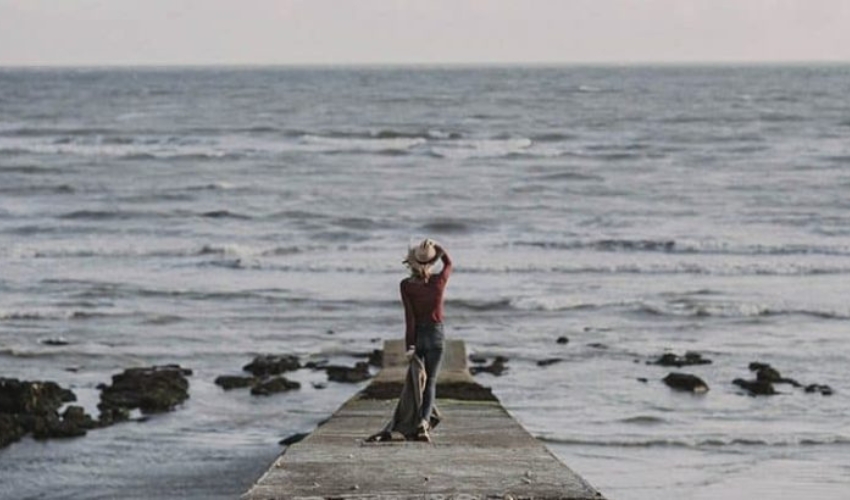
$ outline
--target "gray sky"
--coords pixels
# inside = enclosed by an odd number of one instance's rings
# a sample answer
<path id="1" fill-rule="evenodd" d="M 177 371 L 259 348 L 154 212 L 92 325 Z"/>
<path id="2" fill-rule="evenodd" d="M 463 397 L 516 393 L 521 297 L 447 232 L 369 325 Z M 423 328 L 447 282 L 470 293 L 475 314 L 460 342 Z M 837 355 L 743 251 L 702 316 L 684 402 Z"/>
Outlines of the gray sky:
<path id="1" fill-rule="evenodd" d="M 0 0 L 0 65 L 271 64 L 434 63 L 569 63 L 850 61 L 850 0 Z"/>

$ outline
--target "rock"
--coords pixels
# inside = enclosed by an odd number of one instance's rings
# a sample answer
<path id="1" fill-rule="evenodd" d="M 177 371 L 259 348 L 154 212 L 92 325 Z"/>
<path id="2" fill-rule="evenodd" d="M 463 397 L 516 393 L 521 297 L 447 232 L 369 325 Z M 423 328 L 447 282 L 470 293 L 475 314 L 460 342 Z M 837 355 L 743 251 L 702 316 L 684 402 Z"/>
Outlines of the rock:
<path id="1" fill-rule="evenodd" d="M 51 338 L 41 340 L 41 344 L 48 346 L 66 346 L 70 343 L 65 339 L 61 337 Z"/>
<path id="2" fill-rule="evenodd" d="M 325 368 L 329 381 L 348 383 L 357 383 L 371 378 L 371 374 L 369 372 L 369 364 L 365 362 L 358 362 L 353 368 L 344 366 L 329 365 Z"/>
<path id="3" fill-rule="evenodd" d="M 279 442 L 280 445 L 287 446 L 297 443 L 301 441 L 310 435 L 310 433 L 296 433 L 285 438 Z"/>
<path id="4" fill-rule="evenodd" d="M 592 348 L 604 350 L 609 348 L 606 344 L 600 343 L 589 343 L 591 344 L 587 344 L 587 346 Z"/>
<path id="5" fill-rule="evenodd" d="M 480 373 L 489 373 L 495 376 L 501 376 L 507 368 L 505 365 L 508 359 L 502 356 L 497 356 L 490 365 L 484 366 L 474 366 L 469 368 L 471 375 L 476 375 Z"/>
<path id="6" fill-rule="evenodd" d="M 17 379 L 0 378 L 0 413 L 30 415 L 54 415 L 64 403 L 76 401 L 76 397 L 72 391 L 62 388 L 54 382 L 32 381 L 21 381 Z"/>
<path id="7" fill-rule="evenodd" d="M 259 381 L 258 377 L 235 375 L 223 375 L 216 378 L 214 382 L 217 385 L 221 387 L 225 390 L 230 390 L 238 388 L 242 388 L 251 387 Z"/>
<path id="8" fill-rule="evenodd" d="M 669 367 L 679 367 L 709 364 L 713 363 L 710 359 L 703 358 L 701 354 L 693 352 L 687 352 L 683 357 L 672 353 L 664 353 L 654 361 L 647 362 L 647 364 Z"/>
<path id="9" fill-rule="evenodd" d="M 781 374 L 775 369 L 768 365 L 765 365 L 757 370 L 756 375 L 756 379 L 760 381 L 773 382 L 779 382 L 782 378 Z"/>
<path id="10" fill-rule="evenodd" d="M 112 377 L 112 385 L 103 387 L 98 408 L 103 412 L 113 413 L 102 421 L 113 421 L 115 416 L 112 410 L 118 408 L 124 410 L 139 409 L 144 413 L 153 413 L 169 411 L 189 398 L 188 391 L 189 384 L 185 376 L 192 372 L 175 365 L 169 365 L 144 368 L 132 368 Z M 117 415 L 121 415 L 123 411 L 118 411 Z"/>
<path id="11" fill-rule="evenodd" d="M 53 415 L 47 415 L 33 416 L 24 419 L 25 425 L 32 434 L 35 439 L 42 440 L 48 439 L 52 433 L 52 428 L 58 427 L 60 419 L 57 413 Z"/>
<path id="12" fill-rule="evenodd" d="M 251 392 L 252 395 L 257 395 L 268 396 L 275 393 L 284 392 L 301 388 L 300 383 L 289 380 L 282 376 L 278 376 L 273 378 L 265 380 L 252 387 Z"/>
<path id="13" fill-rule="evenodd" d="M 306 368 L 316 370 L 324 370 L 330 361 L 326 359 L 322 359 L 320 360 L 307 362 L 303 367 Z"/>
<path id="14" fill-rule="evenodd" d="M 83 436 L 89 430 L 99 425 L 86 414 L 81 406 L 69 406 L 61 417 L 57 411 L 64 403 L 75 401 L 76 397 L 70 390 L 64 389 L 54 382 L 28 381 L 0 378 L 0 449 L 30 433 L 37 439 Z"/>
<path id="15" fill-rule="evenodd" d="M 536 363 L 538 366 L 543 367 L 549 366 L 563 361 L 563 359 L 561 358 L 547 358 L 549 359 L 540 360 Z"/>
<path id="16" fill-rule="evenodd" d="M 644 383 L 648 383 L 648 379 L 643 377 L 640 377 L 636 379 L 639 382 Z"/>
<path id="17" fill-rule="evenodd" d="M 203 217 L 216 218 L 214 219 L 224 218 L 228 218 L 245 219 L 249 217 L 231 212 L 227 210 L 213 210 L 199 214 Z"/>
<path id="18" fill-rule="evenodd" d="M 805 387 L 805 393 L 814 393 L 818 392 L 824 396 L 830 396 L 834 394 L 833 389 L 829 385 L 815 384 L 811 384 Z"/>
<path id="19" fill-rule="evenodd" d="M 380 349 L 375 349 L 368 353 L 361 353 L 354 355 L 357 357 L 364 358 L 368 358 L 368 364 L 375 367 L 380 368 L 383 366 L 383 351 Z"/>
<path id="20" fill-rule="evenodd" d="M 301 368 L 300 362 L 296 356 L 292 355 L 263 355 L 255 357 L 253 361 L 243 367 L 243 370 L 251 373 L 257 377 L 265 377 L 273 375 L 278 375 L 289 371 L 293 371 Z"/>
<path id="21" fill-rule="evenodd" d="M 368 359 L 368 363 L 372 366 L 379 368 L 383 367 L 383 349 L 374 349 L 370 354 Z"/>
<path id="22" fill-rule="evenodd" d="M 751 396 L 764 395 L 773 395 L 777 394 L 771 382 L 764 380 L 744 380 L 737 377 L 732 383 L 746 390 Z"/>
<path id="23" fill-rule="evenodd" d="M 107 427 L 116 423 L 127 421 L 130 419 L 130 410 L 122 407 L 106 407 L 99 405 L 98 407 L 100 412 L 98 422 L 101 427 Z"/>
<path id="24" fill-rule="evenodd" d="M 469 361 L 475 364 L 482 364 L 486 363 L 487 359 L 486 357 L 479 355 L 474 354 L 470 354 L 468 357 Z"/>
<path id="25" fill-rule="evenodd" d="M 800 387 L 803 385 L 793 379 L 783 377 L 780 373 L 769 364 L 757 362 L 751 362 L 748 367 L 750 371 L 756 372 L 756 379 L 759 381 L 774 383 L 786 383 L 796 387 Z"/>
<path id="26" fill-rule="evenodd" d="M 564 336 L 561 336 L 556 340 L 557 344 L 567 344 L 569 341 L 568 337 Z"/>
<path id="27" fill-rule="evenodd" d="M 748 365 L 749 370 L 756 373 L 756 380 L 770 382 L 778 382 L 782 380 L 781 374 L 769 364 L 758 362 L 753 362 Z"/>
<path id="28" fill-rule="evenodd" d="M 326 359 L 321 359 L 317 361 L 309 361 L 304 364 L 304 368 L 308 368 L 312 370 L 324 370 L 330 361 Z"/>
<path id="29" fill-rule="evenodd" d="M 34 439 L 65 438 L 80 437 L 86 435 L 88 428 L 79 425 L 72 421 L 60 420 L 58 416 L 53 415 L 44 417 L 37 417 L 32 431 Z"/>
<path id="30" fill-rule="evenodd" d="M 765 363 L 757 362 L 751 362 L 748 366 L 748 370 L 755 372 L 766 368 L 770 368 L 770 365 Z"/>
<path id="31" fill-rule="evenodd" d="M 92 417 L 85 413 L 84 407 L 73 405 L 69 405 L 62 415 L 62 421 L 68 424 L 79 428 L 88 430 L 97 428 L 99 425 Z"/>
<path id="32" fill-rule="evenodd" d="M 16 416 L 11 414 L 0 413 L 0 449 L 1 449 L 21 439 L 27 432 L 21 424 Z"/>
<path id="33" fill-rule="evenodd" d="M 673 389 L 695 393 L 706 393 L 709 389 L 708 385 L 701 379 L 695 375 L 683 373 L 670 373 L 663 379 L 664 383 Z"/>

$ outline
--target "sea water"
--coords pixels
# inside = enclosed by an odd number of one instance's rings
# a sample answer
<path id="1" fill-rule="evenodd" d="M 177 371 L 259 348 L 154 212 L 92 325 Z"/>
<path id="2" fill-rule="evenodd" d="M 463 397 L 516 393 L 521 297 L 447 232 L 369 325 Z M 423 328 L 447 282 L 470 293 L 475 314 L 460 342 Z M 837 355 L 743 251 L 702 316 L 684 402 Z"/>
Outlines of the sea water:
<path id="1" fill-rule="evenodd" d="M 611 500 L 798 498 L 834 500 L 850 498 L 850 350 L 850 67 L 846 66 L 658 67 L 0 69 L 0 376 L 55 381 L 74 390 L 89 413 L 97 414 L 98 386 L 127 367 L 174 363 L 192 369 L 190 400 L 173 412 L 93 431 L 85 438 L 39 442 L 27 438 L 0 451 L 0 498 L 234 498 L 249 487 L 280 452 L 280 438 L 309 431 L 362 386 L 326 382 L 324 373 L 305 370 L 292 374 L 302 389 L 266 398 L 216 387 L 215 376 L 236 373 L 258 353 L 285 353 L 346 364 L 405 331 L 398 289 L 408 242 L 427 236 L 441 241 L 456 262 L 446 299 L 447 337 L 464 340 L 473 353 L 510 358 L 504 376 L 478 375 L 526 428 Z M 731 380 L 754 377 L 747 365 L 763 361 L 802 383 L 830 384 L 836 394 L 826 397 L 781 384 L 775 397 L 747 397 Z M 710 384 L 706 395 L 675 393 L 660 381 L 670 371 L 694 373 Z M 665 352 L 697 351 L 714 363 L 678 369 L 646 364 Z"/>

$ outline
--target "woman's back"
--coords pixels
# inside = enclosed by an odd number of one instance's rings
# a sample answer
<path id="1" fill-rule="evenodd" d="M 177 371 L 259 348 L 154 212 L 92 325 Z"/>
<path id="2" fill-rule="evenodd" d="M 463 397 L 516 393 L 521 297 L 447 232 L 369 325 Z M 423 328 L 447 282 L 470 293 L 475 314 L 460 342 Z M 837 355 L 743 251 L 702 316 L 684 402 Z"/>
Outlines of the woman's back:
<path id="1" fill-rule="evenodd" d="M 430 278 L 427 282 L 414 278 L 407 278 L 401 282 L 401 292 L 403 297 L 408 300 L 413 314 L 413 318 L 416 324 L 434 324 L 443 322 L 443 303 L 444 293 L 451 267 L 446 265 L 441 273 Z"/>

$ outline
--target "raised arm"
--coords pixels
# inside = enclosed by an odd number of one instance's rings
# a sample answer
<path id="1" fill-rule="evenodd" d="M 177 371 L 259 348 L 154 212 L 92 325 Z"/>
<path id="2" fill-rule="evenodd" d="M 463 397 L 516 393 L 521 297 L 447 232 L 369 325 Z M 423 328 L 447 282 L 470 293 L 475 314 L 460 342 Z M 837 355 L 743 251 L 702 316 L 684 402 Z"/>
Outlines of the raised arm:
<path id="1" fill-rule="evenodd" d="M 434 246 L 437 253 L 435 259 L 439 258 L 443 264 L 443 268 L 441 272 L 441 276 L 444 281 L 448 279 L 451 273 L 453 268 L 453 264 L 451 259 L 449 255 L 442 246 L 438 244 Z"/>

